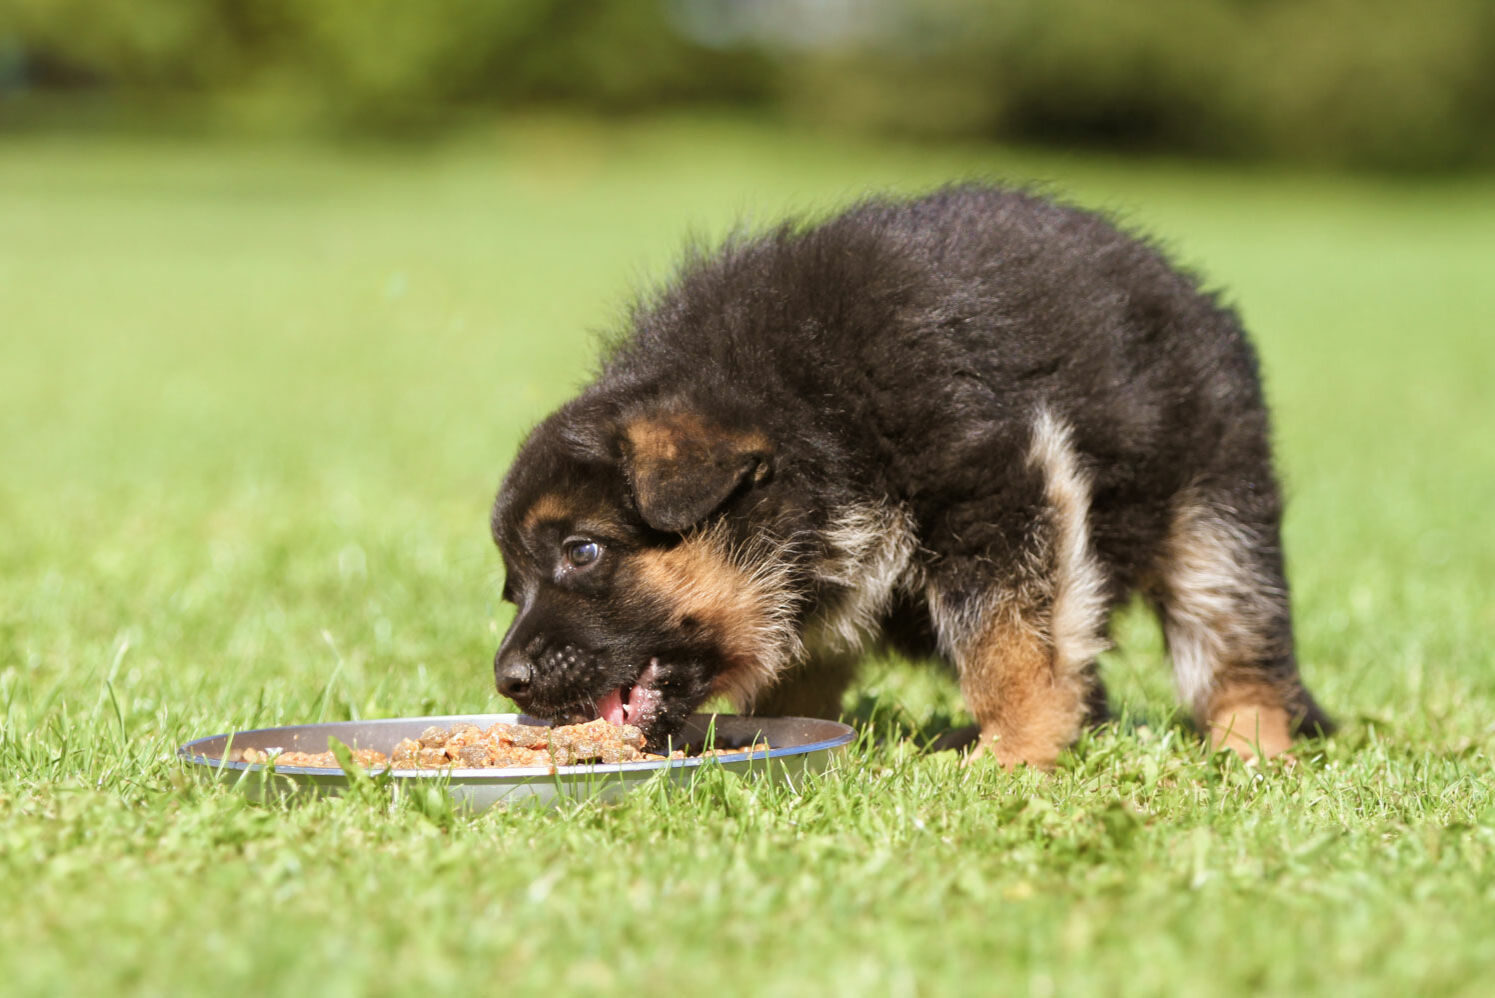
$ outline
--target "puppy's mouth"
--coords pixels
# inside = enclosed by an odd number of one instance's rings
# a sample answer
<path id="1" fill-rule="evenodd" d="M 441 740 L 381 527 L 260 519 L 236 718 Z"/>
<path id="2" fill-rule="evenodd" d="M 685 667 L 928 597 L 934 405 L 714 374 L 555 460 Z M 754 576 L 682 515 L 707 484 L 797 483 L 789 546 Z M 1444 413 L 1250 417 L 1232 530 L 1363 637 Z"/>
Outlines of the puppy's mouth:
<path id="1" fill-rule="evenodd" d="M 660 662 L 655 657 L 634 681 L 609 691 L 597 704 L 598 717 L 615 725 L 649 726 L 657 717 L 664 699 L 656 684 L 660 677 Z"/>

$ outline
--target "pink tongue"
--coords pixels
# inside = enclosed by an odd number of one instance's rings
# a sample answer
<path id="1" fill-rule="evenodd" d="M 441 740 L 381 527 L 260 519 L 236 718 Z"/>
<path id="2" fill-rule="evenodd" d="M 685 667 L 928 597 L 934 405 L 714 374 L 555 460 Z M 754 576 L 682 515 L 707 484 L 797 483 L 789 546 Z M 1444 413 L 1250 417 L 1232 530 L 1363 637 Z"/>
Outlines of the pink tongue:
<path id="1" fill-rule="evenodd" d="M 641 712 L 651 713 L 657 709 L 662 699 L 662 694 L 651 686 L 660 672 L 658 659 L 651 659 L 649 665 L 645 668 L 631 688 L 626 702 L 622 699 L 623 687 L 612 690 L 598 703 L 598 714 L 600 718 L 619 726 L 629 723 L 637 723 Z"/>
<path id="2" fill-rule="evenodd" d="M 612 724 L 620 726 L 625 723 L 624 707 L 621 695 L 623 691 L 621 687 L 609 692 L 598 704 L 598 712 L 600 718 Z"/>

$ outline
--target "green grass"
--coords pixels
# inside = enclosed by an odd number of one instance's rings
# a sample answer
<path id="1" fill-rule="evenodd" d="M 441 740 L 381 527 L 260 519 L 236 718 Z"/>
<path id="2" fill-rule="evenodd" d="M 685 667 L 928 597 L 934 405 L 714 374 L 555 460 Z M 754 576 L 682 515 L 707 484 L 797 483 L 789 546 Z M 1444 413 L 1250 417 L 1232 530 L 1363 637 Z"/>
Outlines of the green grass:
<path id="1" fill-rule="evenodd" d="M 6 993 L 381 993 L 686 991 L 699 994 L 1481 993 L 1495 959 L 1495 806 L 1489 785 L 1495 711 L 1495 353 L 1494 182 L 1417 185 L 971 149 L 918 150 L 694 120 L 619 129 L 536 119 L 424 153 L 40 136 L 0 144 L 0 985 Z M 1291 504 L 1287 531 L 1304 672 L 1345 727 L 1288 772 L 1208 759 L 1175 715 L 1156 627 L 1125 613 L 1104 672 L 1129 722 L 1087 740 L 1054 776 L 963 770 L 899 737 L 959 714 L 947 680 L 897 663 L 871 666 L 847 705 L 871 720 L 865 742 L 801 795 L 713 776 L 688 792 L 552 813 L 498 811 L 463 820 L 432 801 L 329 800 L 276 810 L 193 784 L 171 753 L 187 738 L 246 726 L 505 708 L 491 692 L 490 656 L 505 622 L 485 508 L 521 432 L 573 389 L 590 367 L 592 332 L 614 322 L 630 288 L 664 271 L 687 231 L 720 233 L 737 218 L 834 205 L 870 187 L 911 190 L 970 174 L 1044 180 L 1155 231 L 1239 302 L 1263 352 Z"/>

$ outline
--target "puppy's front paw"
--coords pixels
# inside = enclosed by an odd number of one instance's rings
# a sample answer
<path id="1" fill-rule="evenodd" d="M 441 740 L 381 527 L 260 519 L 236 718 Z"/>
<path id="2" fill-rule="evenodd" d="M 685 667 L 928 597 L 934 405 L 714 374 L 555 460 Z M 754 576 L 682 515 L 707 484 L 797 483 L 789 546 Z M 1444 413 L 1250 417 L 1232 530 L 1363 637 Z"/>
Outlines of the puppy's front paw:
<path id="1" fill-rule="evenodd" d="M 1244 698 L 1233 698 L 1222 695 L 1217 697 L 1205 726 L 1213 750 L 1231 749 L 1249 763 L 1261 757 L 1272 759 L 1286 755 L 1292 743 L 1289 719 L 1285 710 L 1275 703 Z"/>
<path id="2" fill-rule="evenodd" d="M 962 762 L 963 767 L 982 764 L 989 759 L 1010 772 L 1022 764 L 1046 772 L 1053 771 L 1062 746 L 1049 748 L 1027 745 L 1010 735 L 1006 736 L 993 733 L 983 733 L 979 740 Z"/>

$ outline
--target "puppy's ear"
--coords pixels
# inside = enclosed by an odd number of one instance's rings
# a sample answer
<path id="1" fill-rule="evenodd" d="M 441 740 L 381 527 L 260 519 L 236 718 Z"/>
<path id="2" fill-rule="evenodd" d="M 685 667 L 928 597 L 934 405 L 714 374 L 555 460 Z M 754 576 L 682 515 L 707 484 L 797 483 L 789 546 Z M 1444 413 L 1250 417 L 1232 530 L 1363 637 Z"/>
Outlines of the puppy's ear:
<path id="1" fill-rule="evenodd" d="M 642 518 L 657 531 L 680 532 L 692 527 L 720 508 L 738 490 L 766 480 L 771 468 L 771 448 L 762 433 L 726 429 L 689 410 L 639 416 L 624 424 L 621 443 L 623 466 Z"/>

